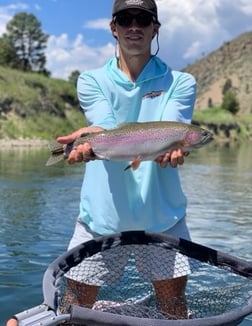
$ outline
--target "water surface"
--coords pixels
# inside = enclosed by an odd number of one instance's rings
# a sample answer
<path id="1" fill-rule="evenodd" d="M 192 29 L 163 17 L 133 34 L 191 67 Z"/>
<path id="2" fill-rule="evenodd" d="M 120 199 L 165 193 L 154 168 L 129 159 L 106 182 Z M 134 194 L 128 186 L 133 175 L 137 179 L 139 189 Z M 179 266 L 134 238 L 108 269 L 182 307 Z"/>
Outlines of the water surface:
<path id="1" fill-rule="evenodd" d="M 64 162 L 51 167 L 44 167 L 48 154 L 47 149 L 34 150 L 28 148 L 0 151 L 0 264 L 0 325 L 4 325 L 6 318 L 13 314 L 42 303 L 42 291 L 41 287 L 43 274 L 49 263 L 65 250 L 73 231 L 75 220 L 78 213 L 79 195 L 83 174 L 84 165 L 68 166 Z M 188 200 L 188 224 L 190 228 L 193 241 L 215 248 L 252 261 L 252 222 L 251 218 L 252 204 L 251 186 L 252 182 L 252 144 L 247 144 L 217 147 L 213 145 L 190 154 L 184 166 L 180 167 L 181 181 Z M 251 325 L 252 321 L 246 320 L 241 325 Z"/>

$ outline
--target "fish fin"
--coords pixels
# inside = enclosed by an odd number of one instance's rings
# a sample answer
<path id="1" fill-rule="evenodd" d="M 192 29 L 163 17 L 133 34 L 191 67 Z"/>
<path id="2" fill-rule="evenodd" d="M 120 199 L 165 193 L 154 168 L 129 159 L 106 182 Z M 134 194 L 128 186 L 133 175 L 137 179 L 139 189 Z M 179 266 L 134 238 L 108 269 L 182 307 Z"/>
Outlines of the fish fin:
<path id="1" fill-rule="evenodd" d="M 131 168 L 131 164 L 130 164 L 124 168 L 124 172 L 125 171 Z"/>
<path id="2" fill-rule="evenodd" d="M 140 165 L 141 161 L 142 161 L 140 157 L 138 157 L 134 159 L 124 170 L 125 171 L 131 168 L 134 170 L 136 170 Z"/>
<path id="3" fill-rule="evenodd" d="M 192 145 L 190 143 L 185 140 L 184 140 L 180 142 L 180 145 L 183 147 L 189 147 Z"/>
<path id="4" fill-rule="evenodd" d="M 50 142 L 49 141 L 48 146 L 49 150 L 53 153 L 51 154 L 62 153 L 64 152 L 64 146 L 56 141 L 57 140 L 54 140 Z"/>
<path id="5" fill-rule="evenodd" d="M 63 145 L 59 143 L 55 140 L 52 141 L 48 143 L 48 147 L 51 152 L 51 155 L 46 163 L 46 166 L 49 166 L 55 164 L 64 159 L 64 145 Z"/>
<path id="6" fill-rule="evenodd" d="M 59 162 L 64 159 L 64 157 L 62 153 L 60 154 L 55 154 L 51 155 L 45 165 L 48 166 L 54 165 L 55 164 Z"/>

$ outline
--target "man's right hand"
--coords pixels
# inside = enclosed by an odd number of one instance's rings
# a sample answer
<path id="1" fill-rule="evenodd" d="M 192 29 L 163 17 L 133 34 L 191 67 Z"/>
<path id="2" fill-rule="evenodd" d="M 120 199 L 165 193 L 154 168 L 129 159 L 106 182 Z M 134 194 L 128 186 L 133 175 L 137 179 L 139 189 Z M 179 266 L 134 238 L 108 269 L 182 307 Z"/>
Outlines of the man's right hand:
<path id="1" fill-rule="evenodd" d="M 18 323 L 16 319 L 12 318 L 11 319 L 7 321 L 6 326 L 18 326 Z"/>
<path id="2" fill-rule="evenodd" d="M 74 148 L 73 149 L 69 154 L 68 159 L 67 159 L 69 164 L 73 164 L 77 162 L 87 162 L 95 159 L 95 157 L 91 147 L 89 143 L 83 143 Z M 94 126 L 89 126 L 91 127 L 87 127 L 81 128 L 68 135 L 64 136 L 61 136 L 57 137 L 57 142 L 61 143 L 62 144 L 68 144 L 73 142 L 83 134 L 87 133 L 98 132 L 105 130 L 100 127 Z"/>

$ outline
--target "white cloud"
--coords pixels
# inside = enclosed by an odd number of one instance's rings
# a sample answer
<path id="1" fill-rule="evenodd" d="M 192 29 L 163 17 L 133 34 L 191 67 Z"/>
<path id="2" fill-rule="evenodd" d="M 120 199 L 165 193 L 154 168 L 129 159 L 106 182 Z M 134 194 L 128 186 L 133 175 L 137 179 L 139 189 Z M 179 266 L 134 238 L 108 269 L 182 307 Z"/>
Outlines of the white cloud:
<path id="1" fill-rule="evenodd" d="M 23 11 L 27 10 L 28 7 L 27 4 L 19 2 L 19 3 L 12 4 L 5 6 L 0 6 L 0 36 L 4 33 L 6 32 L 6 26 L 8 23 L 13 17 L 13 16 L 16 12 L 17 11 Z"/>
<path id="2" fill-rule="evenodd" d="M 13 11 L 20 10 L 18 11 L 25 10 L 29 7 L 26 3 L 18 2 L 16 3 L 15 3 L 8 5 L 5 7 L 3 7 L 7 9 L 5 10 Z"/>
<path id="3" fill-rule="evenodd" d="M 38 11 L 42 10 L 41 9 L 41 6 L 39 4 L 35 3 L 34 6 L 34 8 Z"/>
<path id="4" fill-rule="evenodd" d="M 110 30 L 109 23 L 110 23 L 110 19 L 104 18 L 100 19 L 97 19 L 92 21 L 88 21 L 84 23 L 83 27 L 86 28 L 94 29 L 105 30 Z"/>
<path id="5" fill-rule="evenodd" d="M 9 17 L 6 13 L 2 12 L 1 13 L 1 8 L 0 11 L 0 36 L 4 33 L 6 32 L 6 24 L 9 20 Z"/>
<path id="6" fill-rule="evenodd" d="M 193 62 L 204 54 L 211 52 L 219 47 L 225 42 L 230 40 L 237 36 L 244 31 L 252 30 L 252 4 L 251 0 L 211 0 L 207 1 L 201 0 L 157 0 L 160 20 L 162 24 L 160 32 L 160 55 L 172 66 L 176 68 L 182 68 L 188 64 Z"/>
<path id="7" fill-rule="evenodd" d="M 104 46 L 95 48 L 86 45 L 81 34 L 78 34 L 73 41 L 69 40 L 68 36 L 67 34 L 63 34 L 58 37 L 54 36 L 50 36 L 46 52 L 47 60 L 47 69 L 52 72 L 53 77 L 68 79 L 71 73 L 75 70 L 83 71 L 87 69 L 95 68 L 102 65 L 113 55 L 114 51 L 114 45 L 111 43 L 105 44 Z"/>
<path id="8" fill-rule="evenodd" d="M 193 57 L 197 57 L 201 49 L 201 43 L 198 41 L 194 41 L 184 54 L 184 56 L 183 56 L 185 59 Z"/>
<path id="9" fill-rule="evenodd" d="M 241 8 L 242 12 L 248 15 L 251 15 L 252 13 L 252 3 L 251 1 L 243 0 L 245 1 L 241 1 Z"/>
<path id="10" fill-rule="evenodd" d="M 160 31 L 160 50 L 159 55 L 172 67 L 180 69 L 193 62 L 200 57 L 209 53 L 221 46 L 224 42 L 229 41 L 243 32 L 252 30 L 252 0 L 157 0 L 159 11 L 159 18 L 162 24 Z M 105 17 L 95 20 L 86 22 L 74 39 L 70 39 L 68 34 L 62 34 L 58 36 L 51 35 L 48 42 L 48 46 L 46 51 L 47 59 L 47 69 L 52 72 L 52 77 L 68 78 L 72 71 L 77 70 L 81 71 L 103 65 L 115 51 L 113 39 L 111 35 L 111 41 L 104 41 L 97 46 L 93 32 L 109 32 L 109 23 L 110 19 Z M 5 25 L 11 19 L 17 8 L 9 6 L 10 7 L 0 7 L 0 36 L 5 30 Z M 18 3 L 19 9 L 25 10 L 24 3 Z M 156 45 L 154 42 L 153 47 L 155 53 Z"/>

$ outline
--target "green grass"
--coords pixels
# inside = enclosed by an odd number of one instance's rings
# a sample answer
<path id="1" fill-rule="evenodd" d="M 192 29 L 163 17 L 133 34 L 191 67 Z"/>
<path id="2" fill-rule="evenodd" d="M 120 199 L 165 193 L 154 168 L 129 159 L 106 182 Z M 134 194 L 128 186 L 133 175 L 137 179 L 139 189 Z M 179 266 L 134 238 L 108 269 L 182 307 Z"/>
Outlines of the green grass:
<path id="1" fill-rule="evenodd" d="M 197 121 L 201 123 L 214 123 L 218 124 L 223 123 L 232 123 L 236 121 L 236 117 L 229 112 L 223 109 L 216 107 L 212 107 L 214 108 L 210 108 L 203 110 L 196 110 L 194 111 L 193 120 Z"/>
<path id="2" fill-rule="evenodd" d="M 232 124 L 237 126 L 234 128 L 230 129 L 230 135 L 229 140 L 240 140 L 251 139 L 252 135 L 252 114 L 243 114 L 239 113 L 234 115 L 227 111 L 221 108 L 215 107 L 202 110 L 196 110 L 193 116 L 193 120 L 201 124 L 202 125 L 206 125 L 210 127 L 211 124 L 218 126 L 224 125 L 228 125 Z M 217 137 L 221 140 L 226 138 L 225 134 L 219 127 L 218 129 L 219 131 Z"/>
<path id="3" fill-rule="evenodd" d="M 20 119 L 16 117 L 12 117 L 12 119 L 0 120 L 0 138 L 20 139 L 52 139 L 60 135 L 64 135 L 72 132 L 73 131 L 86 125 L 85 119 L 82 113 L 76 110 L 71 111 L 67 112 L 67 118 L 63 118 L 56 116 L 49 115 L 46 113 L 42 113 L 36 116 L 29 117 L 25 119 Z"/>
<path id="4" fill-rule="evenodd" d="M 79 109 L 79 105 L 74 84 L 64 80 L 50 78 L 37 73 L 26 73 L 0 66 L 0 138 L 8 138 L 17 139 L 21 138 L 42 139 L 50 139 L 60 135 L 68 134 L 74 130 L 86 125 L 85 118 Z M 203 125 L 212 123 L 218 125 L 224 123 L 226 124 L 235 123 L 239 124 L 240 129 L 236 131 L 237 136 L 247 138 L 252 137 L 252 114 L 241 114 L 233 115 L 229 112 L 220 108 L 214 107 L 202 110 L 195 110 L 193 120 L 198 122 Z"/>
<path id="5" fill-rule="evenodd" d="M 3 67 L 0 66 L 0 102 L 7 100 L 15 100 L 15 110 L 18 115 L 20 110 L 22 114 L 28 113 L 27 115 L 37 114 L 40 110 L 48 111 L 49 113 L 55 111 L 59 114 L 65 110 L 66 103 L 68 102 L 73 106 L 78 107 L 78 103 L 75 86 L 70 82 L 63 80 L 50 78 L 40 74 L 32 72 L 26 73 L 16 70 Z"/>
<path id="6" fill-rule="evenodd" d="M 77 98 L 75 86 L 70 82 L 63 80 L 50 78 L 40 74 L 32 72 L 26 73 L 16 70 L 7 68 L 0 66 L 0 138 L 11 138 L 15 139 L 22 138 L 30 138 L 49 139 L 58 135 L 66 134 L 76 129 L 85 125 L 85 119 L 79 108 L 79 103 Z"/>

